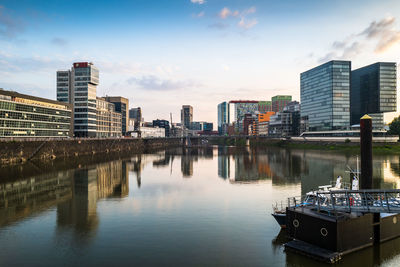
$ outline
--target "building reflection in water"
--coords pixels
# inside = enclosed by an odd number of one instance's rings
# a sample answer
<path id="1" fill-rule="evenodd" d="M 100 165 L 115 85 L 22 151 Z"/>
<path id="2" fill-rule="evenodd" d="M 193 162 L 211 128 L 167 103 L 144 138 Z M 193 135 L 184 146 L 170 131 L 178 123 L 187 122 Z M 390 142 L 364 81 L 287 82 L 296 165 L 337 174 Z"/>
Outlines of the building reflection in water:
<path id="1" fill-rule="evenodd" d="M 119 198 L 126 197 L 129 192 L 128 170 L 126 162 L 122 161 L 111 161 L 113 162 L 103 163 L 74 170 L 73 173 L 72 198 L 57 205 L 57 231 L 59 235 L 65 230 L 67 231 L 71 229 L 76 233 L 75 237 L 81 241 L 95 233 L 99 223 L 99 219 L 97 213 L 97 200 L 105 198 Z"/>
<path id="2" fill-rule="evenodd" d="M 71 178 L 73 174 L 73 171 L 61 171 L 57 173 L 50 173 L 37 175 L 26 178 L 5 182 L 0 184 L 0 226 L 2 227 L 24 219 L 46 210 L 51 207 L 72 197 L 72 187 L 73 181 Z"/>

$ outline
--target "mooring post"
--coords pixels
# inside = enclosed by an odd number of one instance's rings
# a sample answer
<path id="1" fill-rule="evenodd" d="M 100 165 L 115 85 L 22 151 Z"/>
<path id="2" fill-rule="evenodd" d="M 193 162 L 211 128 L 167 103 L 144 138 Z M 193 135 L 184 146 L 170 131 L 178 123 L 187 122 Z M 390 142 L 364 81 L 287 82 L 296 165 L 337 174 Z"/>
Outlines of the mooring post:
<path id="1" fill-rule="evenodd" d="M 360 189 L 372 189 L 372 173 L 373 169 L 372 162 L 372 119 L 369 115 L 364 115 L 360 120 L 360 135 L 361 169 L 361 174 Z"/>

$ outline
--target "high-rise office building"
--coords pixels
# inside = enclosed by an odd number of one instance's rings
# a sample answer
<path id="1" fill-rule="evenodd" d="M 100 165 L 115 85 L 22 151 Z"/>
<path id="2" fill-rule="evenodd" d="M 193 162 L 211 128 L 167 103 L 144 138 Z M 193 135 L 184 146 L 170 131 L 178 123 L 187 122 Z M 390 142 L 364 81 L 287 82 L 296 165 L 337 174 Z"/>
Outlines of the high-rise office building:
<path id="1" fill-rule="evenodd" d="M 288 95 L 278 95 L 271 98 L 272 106 L 272 111 L 276 112 L 280 112 L 284 110 L 283 109 L 291 100 L 292 102 L 292 96 Z"/>
<path id="2" fill-rule="evenodd" d="M 193 107 L 189 105 L 183 105 L 181 111 L 181 121 L 182 125 L 186 127 L 188 129 L 190 129 L 191 125 L 191 124 L 193 121 Z"/>
<path id="3" fill-rule="evenodd" d="M 227 102 L 223 102 L 218 105 L 218 131 L 220 135 L 222 135 L 227 134 L 227 128 L 230 122 L 229 111 L 229 103 Z"/>
<path id="4" fill-rule="evenodd" d="M 92 63 L 86 62 L 73 63 L 73 66 L 70 71 L 57 71 L 57 100 L 64 102 L 68 102 L 73 105 L 74 119 L 74 135 L 78 137 L 95 137 L 97 128 L 96 119 L 96 100 L 97 86 L 99 83 L 99 71 Z"/>
<path id="5" fill-rule="evenodd" d="M 129 100 L 126 98 L 119 96 L 106 96 L 105 99 L 107 101 L 114 104 L 115 106 L 115 111 L 120 113 L 122 117 L 122 135 L 126 135 L 128 123 L 129 116 L 128 111 L 129 113 Z"/>
<path id="6" fill-rule="evenodd" d="M 308 117 L 309 130 L 313 131 L 324 130 L 348 129 L 350 126 L 350 81 L 351 61 L 339 61 L 335 60 L 323 64 L 300 74 L 301 85 L 301 117 Z"/>
<path id="7" fill-rule="evenodd" d="M 129 118 L 134 120 L 134 131 L 139 131 L 140 129 L 140 125 L 143 120 L 142 113 L 142 111 L 140 107 L 136 108 L 131 108 L 129 111 Z"/>
<path id="8" fill-rule="evenodd" d="M 384 128 L 383 113 L 386 112 L 392 112 L 396 111 L 397 103 L 397 90 L 396 86 L 397 82 L 397 70 L 396 63 L 379 62 L 355 70 L 351 72 L 351 92 L 350 97 L 351 109 L 351 123 L 352 125 L 360 123 L 360 118 L 366 114 L 370 115 L 372 118 L 374 128 Z"/>

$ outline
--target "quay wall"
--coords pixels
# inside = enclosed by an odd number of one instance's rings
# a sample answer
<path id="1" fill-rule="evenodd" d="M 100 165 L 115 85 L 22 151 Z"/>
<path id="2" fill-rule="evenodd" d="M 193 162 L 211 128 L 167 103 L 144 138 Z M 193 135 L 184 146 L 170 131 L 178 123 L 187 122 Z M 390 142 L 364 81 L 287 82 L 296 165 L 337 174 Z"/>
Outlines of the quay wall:
<path id="1" fill-rule="evenodd" d="M 89 155 L 115 153 L 142 153 L 148 151 L 162 149 L 169 147 L 178 146 L 182 144 L 181 138 L 162 138 L 146 139 L 128 138 L 106 139 L 88 139 L 66 139 L 58 140 L 54 139 L 8 140 L 0 140 L 0 164 L 12 164 L 24 162 L 30 160 L 34 161 L 39 160 L 53 160 L 57 158 L 77 157 Z"/>

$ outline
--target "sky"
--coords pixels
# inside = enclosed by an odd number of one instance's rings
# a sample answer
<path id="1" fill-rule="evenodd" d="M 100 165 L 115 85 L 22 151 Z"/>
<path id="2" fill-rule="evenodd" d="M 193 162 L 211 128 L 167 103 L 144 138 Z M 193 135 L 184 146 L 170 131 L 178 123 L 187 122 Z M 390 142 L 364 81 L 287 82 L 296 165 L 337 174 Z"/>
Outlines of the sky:
<path id="1" fill-rule="evenodd" d="M 174 122 L 179 122 L 181 105 L 188 104 L 194 106 L 194 120 L 217 122 L 217 105 L 223 101 L 236 100 L 268 100 L 278 94 L 292 95 L 294 100 L 300 100 L 300 73 L 332 59 L 351 60 L 353 69 L 381 61 L 400 62 L 400 1 L 396 0 L 302 0 L 271 1 L 267 0 L 133 0 L 128 1 L 36 0 L 0 0 L 0 88 L 52 99 L 56 99 L 56 71 L 70 69 L 73 62 L 90 61 L 100 70 L 100 80 L 97 96 L 120 95 L 128 98 L 131 107 L 141 107 L 145 121 L 156 119 L 169 119 L 172 112 Z"/>

